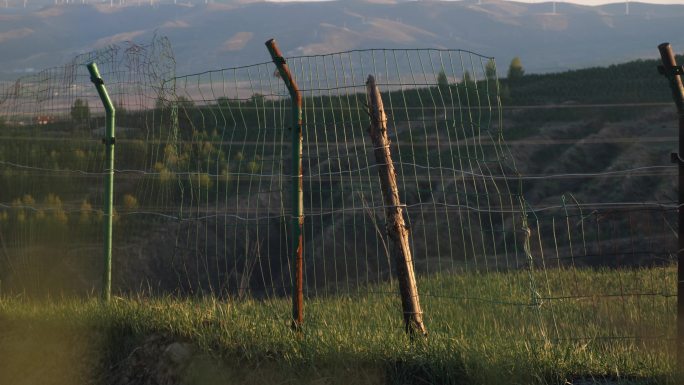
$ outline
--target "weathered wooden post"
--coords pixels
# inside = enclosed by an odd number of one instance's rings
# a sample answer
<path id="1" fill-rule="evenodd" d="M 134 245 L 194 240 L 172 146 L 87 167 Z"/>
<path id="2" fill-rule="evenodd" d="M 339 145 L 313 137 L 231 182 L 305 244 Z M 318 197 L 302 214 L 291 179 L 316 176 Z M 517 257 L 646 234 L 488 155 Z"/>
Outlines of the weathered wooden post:
<path id="1" fill-rule="evenodd" d="M 396 175 L 390 152 L 390 141 L 387 134 L 387 120 L 380 93 L 373 76 L 369 75 L 366 84 L 371 121 L 370 134 L 374 147 L 374 152 L 379 174 L 384 204 L 386 208 L 387 231 L 392 247 L 391 252 L 395 261 L 400 290 L 406 332 L 412 336 L 418 334 L 426 337 L 427 332 L 423 322 L 423 315 L 420 305 L 409 241 L 408 229 L 403 218 L 403 206 L 400 200 L 396 179 Z"/>

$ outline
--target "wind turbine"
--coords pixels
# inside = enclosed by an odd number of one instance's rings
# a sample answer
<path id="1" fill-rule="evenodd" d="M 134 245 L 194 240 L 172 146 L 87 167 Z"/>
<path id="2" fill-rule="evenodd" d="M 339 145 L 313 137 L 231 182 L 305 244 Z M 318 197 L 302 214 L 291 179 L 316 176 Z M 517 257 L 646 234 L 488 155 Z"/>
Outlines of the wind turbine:
<path id="1" fill-rule="evenodd" d="M 625 15 L 629 15 L 629 0 L 626 0 L 625 5 Z"/>

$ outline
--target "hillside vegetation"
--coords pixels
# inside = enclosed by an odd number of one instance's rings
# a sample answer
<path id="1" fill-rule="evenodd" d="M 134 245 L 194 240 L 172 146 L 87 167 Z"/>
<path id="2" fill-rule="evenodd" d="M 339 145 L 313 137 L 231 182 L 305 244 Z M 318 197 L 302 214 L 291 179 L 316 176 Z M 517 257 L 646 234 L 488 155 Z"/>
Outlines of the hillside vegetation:
<path id="1" fill-rule="evenodd" d="M 527 75 L 515 81 L 501 80 L 502 88 L 508 90 L 504 95 L 504 133 L 522 175 L 548 175 L 572 173 L 598 173 L 655 166 L 670 166 L 669 154 L 677 148 L 677 125 L 676 112 L 667 79 L 658 73 L 659 60 L 639 60 L 622 64 L 544 75 Z M 526 198 L 533 204 L 556 201 L 564 194 L 573 194 L 581 202 L 657 201 L 662 202 L 672 201 L 675 181 L 674 173 L 665 175 L 660 170 L 616 176 L 600 176 L 538 181 L 532 180 L 525 183 Z"/>
<path id="2" fill-rule="evenodd" d="M 503 79 L 502 83 L 510 87 L 510 98 L 505 106 L 512 105 L 517 106 L 559 104 L 572 104 L 651 103 L 672 102 L 667 79 L 657 71 L 661 60 L 637 60 L 625 63 L 611 65 L 607 67 L 597 67 L 550 74 L 527 74 L 513 82 Z M 680 56 L 676 59 L 681 63 L 684 57 Z"/>

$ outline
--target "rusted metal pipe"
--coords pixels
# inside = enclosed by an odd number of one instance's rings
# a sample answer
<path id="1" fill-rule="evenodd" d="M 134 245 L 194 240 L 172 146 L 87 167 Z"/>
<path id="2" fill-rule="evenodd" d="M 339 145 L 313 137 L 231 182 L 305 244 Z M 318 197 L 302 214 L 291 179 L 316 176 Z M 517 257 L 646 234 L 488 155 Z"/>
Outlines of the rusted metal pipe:
<path id="1" fill-rule="evenodd" d="M 659 72 L 668 78 L 674 103 L 677 109 L 679 125 L 679 135 L 678 152 L 671 155 L 672 162 L 678 164 L 678 250 L 677 257 L 678 263 L 677 294 L 677 332 L 676 343 L 677 365 L 677 384 L 684 384 L 684 235 L 684 211 L 682 207 L 684 203 L 684 162 L 682 158 L 684 151 L 684 88 L 681 77 L 684 71 L 684 67 L 677 65 L 671 45 L 667 43 L 662 43 L 658 47 L 663 65 L 659 67 Z"/>
<path id="2" fill-rule="evenodd" d="M 298 87 L 283 56 L 274 39 L 270 39 L 265 43 L 273 61 L 290 94 L 292 105 L 292 168 L 291 172 L 292 178 L 292 231 L 294 267 L 295 280 L 292 294 L 293 304 L 292 314 L 293 320 L 292 325 L 293 329 L 300 329 L 303 325 L 304 320 L 303 313 L 304 302 L 303 295 L 303 226 L 304 222 L 303 203 L 303 181 L 302 158 L 303 152 L 302 111 L 302 98 Z"/>

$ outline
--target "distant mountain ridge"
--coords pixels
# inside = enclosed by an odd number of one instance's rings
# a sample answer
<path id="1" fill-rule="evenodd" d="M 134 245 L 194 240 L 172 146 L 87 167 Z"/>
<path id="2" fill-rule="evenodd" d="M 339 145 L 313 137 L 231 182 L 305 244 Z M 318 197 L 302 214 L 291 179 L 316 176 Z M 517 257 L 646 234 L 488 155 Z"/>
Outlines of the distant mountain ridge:
<path id="1" fill-rule="evenodd" d="M 279 3 L 252 1 L 237 1 L 196 5 L 176 4 L 115 6 L 83 4 L 52 5 L 37 9 L 0 8 L 0 77 L 6 79 L 16 77 L 22 73 L 64 63 L 76 54 L 114 43 L 129 41 L 149 41 L 154 34 L 169 36 L 173 45 L 178 65 L 178 73 L 189 73 L 267 61 L 268 56 L 263 42 L 274 36 L 287 55 L 306 55 L 367 48 L 460 48 L 495 57 L 502 76 L 512 56 L 520 56 L 527 72 L 549 72 L 622 62 L 638 58 L 657 58 L 657 45 L 664 41 L 671 41 L 676 48 L 684 49 L 684 34 L 680 33 L 684 12 L 684 5 L 661 5 L 630 3 L 630 15 L 625 15 L 624 4 L 589 7 L 559 2 L 553 15 L 551 3 L 529 4 L 497 0 L 473 1 L 388 1 L 352 0 L 348 1 Z"/>

